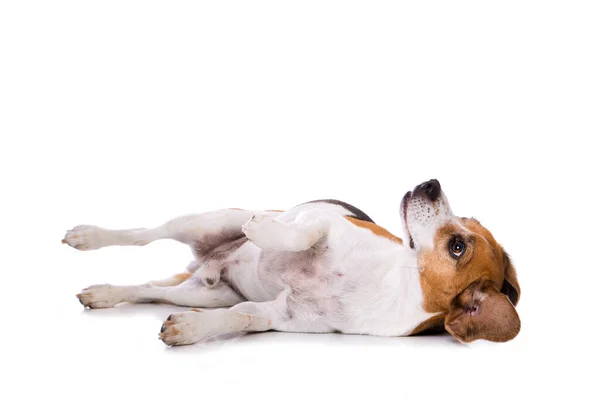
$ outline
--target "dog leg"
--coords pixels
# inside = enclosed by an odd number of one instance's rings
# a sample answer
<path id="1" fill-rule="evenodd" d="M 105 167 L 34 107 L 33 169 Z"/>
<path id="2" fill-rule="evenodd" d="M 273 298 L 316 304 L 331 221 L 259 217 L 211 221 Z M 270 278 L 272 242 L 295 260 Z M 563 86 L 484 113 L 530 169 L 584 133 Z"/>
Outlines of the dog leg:
<path id="1" fill-rule="evenodd" d="M 175 286 L 159 286 L 150 284 L 126 286 L 119 286 L 106 284 L 89 286 L 76 296 L 85 307 L 94 308 L 108 308 L 124 302 L 140 303 L 151 302 L 163 302 L 180 306 L 197 307 L 229 307 L 245 300 L 228 286 L 220 285 L 213 288 L 208 288 L 200 284 L 194 278 Z"/>
<path id="2" fill-rule="evenodd" d="M 146 229 L 111 230 L 91 225 L 80 225 L 68 231 L 62 241 L 70 246 L 79 250 L 92 250 L 110 246 L 143 246 L 156 240 L 165 239 L 172 239 L 192 246 L 198 243 L 203 243 L 208 245 L 215 240 L 222 242 L 224 239 L 242 236 L 241 225 L 253 216 L 255 212 L 242 210 L 224 209 L 222 210 L 200 214 L 187 215 L 176 218 L 156 228 Z"/>
<path id="3" fill-rule="evenodd" d="M 150 285 L 160 287 L 176 286 L 182 283 L 191 277 L 194 272 L 199 268 L 198 264 L 196 260 L 191 261 L 186 269 L 187 272 L 180 273 L 168 278 L 160 280 L 155 280 L 148 282 Z"/>
<path id="4" fill-rule="evenodd" d="M 290 314 L 287 299 L 290 291 L 284 291 L 273 301 L 257 303 L 253 302 L 244 302 L 228 309 L 208 310 L 201 310 L 195 309 L 188 312 L 174 313 L 169 316 L 161 328 L 160 338 L 168 346 L 192 344 L 223 335 L 241 332 L 257 332 L 271 330 L 299 332 L 333 332 L 331 328 L 325 324 L 312 321 L 294 319 Z"/>
<path id="5" fill-rule="evenodd" d="M 299 214 L 294 221 L 290 223 L 281 221 L 272 215 L 255 215 L 242 226 L 242 230 L 249 240 L 259 247 L 270 250 L 283 251 L 293 251 L 297 252 L 307 250 L 328 233 L 330 225 L 330 220 L 327 213 L 317 210 L 304 212 Z"/>

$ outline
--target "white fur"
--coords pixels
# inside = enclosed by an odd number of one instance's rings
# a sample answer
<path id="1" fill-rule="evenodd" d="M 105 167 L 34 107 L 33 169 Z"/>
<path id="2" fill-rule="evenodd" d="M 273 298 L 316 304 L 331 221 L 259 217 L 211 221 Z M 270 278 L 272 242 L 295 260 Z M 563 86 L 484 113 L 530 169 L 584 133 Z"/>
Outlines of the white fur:
<path id="1" fill-rule="evenodd" d="M 436 231 L 443 225 L 449 222 L 453 222 L 458 223 L 458 218 L 453 214 L 448 201 L 443 191 L 435 202 L 430 201 L 421 196 L 411 196 L 404 199 L 407 203 L 406 214 L 403 216 L 406 222 L 404 226 L 405 230 L 411 235 L 414 241 L 415 247 L 418 250 L 422 248 L 433 248 Z"/>
<path id="2" fill-rule="evenodd" d="M 159 300 L 192 307 L 223 307 L 238 304 L 228 309 L 174 314 L 165 324 L 161 337 L 168 345 L 193 343 L 212 337 L 235 332 L 270 330 L 309 332 L 334 332 L 394 336 L 407 335 L 420 323 L 434 315 L 424 311 L 415 251 L 354 224 L 343 217 L 350 213 L 343 207 L 327 203 L 307 203 L 283 213 L 261 213 L 237 210 L 225 210 L 177 218 L 157 228 L 114 231 L 92 226 L 78 227 L 67 233 L 64 242 L 75 248 L 86 250 L 112 245 L 144 245 L 154 240 L 169 238 L 191 245 L 223 232 L 242 230 L 250 240 L 227 256 L 228 269 L 225 277 L 249 301 L 244 301 L 234 290 L 223 284 L 210 288 L 202 284 L 203 260 L 191 264 L 194 276 L 178 286 L 164 287 L 149 284 L 134 286 L 92 286 L 78 295 L 84 306 L 109 307 L 123 301 L 139 302 Z"/>
<path id="3" fill-rule="evenodd" d="M 326 234 L 328 226 L 327 220 L 322 218 L 312 221 L 305 219 L 306 223 L 297 223 L 293 225 L 271 215 L 255 215 L 242 226 L 242 230 L 247 237 L 255 244 L 262 249 L 282 251 L 295 251 L 295 252 L 307 250 Z M 300 213 L 298 217 L 303 216 Z"/>

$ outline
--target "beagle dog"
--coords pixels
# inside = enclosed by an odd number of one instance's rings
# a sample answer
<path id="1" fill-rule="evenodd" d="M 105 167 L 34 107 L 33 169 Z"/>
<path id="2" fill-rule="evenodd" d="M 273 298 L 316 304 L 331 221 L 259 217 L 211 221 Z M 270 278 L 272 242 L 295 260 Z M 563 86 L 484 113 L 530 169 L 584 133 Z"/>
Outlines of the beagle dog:
<path id="1" fill-rule="evenodd" d="M 515 308 L 521 294 L 516 274 L 509 257 L 487 229 L 474 219 L 455 217 L 437 179 L 433 179 L 417 186 L 402 198 L 400 210 L 408 246 L 402 240 L 376 224 L 362 211 L 341 201 L 322 200 L 305 203 L 286 211 L 255 211 L 228 209 L 176 218 L 158 227 L 149 229 L 110 230 L 88 225 L 78 226 L 67 232 L 63 242 L 78 250 L 91 250 L 109 246 L 143 246 L 160 239 L 172 239 L 191 246 L 194 257 L 186 271 L 167 279 L 134 286 L 92 285 L 76 296 L 85 307 L 96 308 L 111 307 L 123 302 L 162 302 L 194 308 L 190 310 L 171 314 L 161 327 L 159 337 L 168 345 L 186 345 L 237 332 L 279 331 L 320 333 L 331 332 L 388 336 L 406 336 L 432 330 L 445 330 L 462 342 L 471 342 L 479 338 L 500 343 L 513 339 L 520 331 L 520 320 Z"/>

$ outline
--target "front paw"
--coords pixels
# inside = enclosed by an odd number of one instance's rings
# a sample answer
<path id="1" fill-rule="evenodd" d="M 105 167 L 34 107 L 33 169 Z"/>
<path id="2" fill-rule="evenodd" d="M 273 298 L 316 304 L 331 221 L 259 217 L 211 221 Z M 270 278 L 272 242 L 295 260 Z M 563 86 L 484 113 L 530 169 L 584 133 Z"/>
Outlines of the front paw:
<path id="1" fill-rule="evenodd" d="M 171 314 L 164 322 L 160 330 L 159 339 L 169 346 L 195 344 L 203 339 L 202 329 L 201 314 L 205 312 L 204 310 L 196 309 L 192 309 L 193 311 L 177 313 Z"/>
<path id="2" fill-rule="evenodd" d="M 279 220 L 270 215 L 255 215 L 242 226 L 242 231 L 251 242 L 263 249 L 279 251 L 301 251 L 306 250 L 312 246 L 316 240 L 315 238 L 320 232 L 311 232 L 299 227 L 295 224 L 286 223 Z"/>
<path id="3" fill-rule="evenodd" d="M 207 310 L 195 309 L 191 311 L 171 314 L 163 324 L 159 335 L 159 339 L 169 346 L 193 344 L 226 334 L 242 331 L 250 325 L 252 318 L 250 315 L 234 312 L 227 309 Z"/>
<path id="4" fill-rule="evenodd" d="M 270 215 L 256 215 L 242 225 L 242 231 L 251 242 L 264 249 L 277 250 L 287 250 L 285 239 L 286 234 L 284 226 Z"/>

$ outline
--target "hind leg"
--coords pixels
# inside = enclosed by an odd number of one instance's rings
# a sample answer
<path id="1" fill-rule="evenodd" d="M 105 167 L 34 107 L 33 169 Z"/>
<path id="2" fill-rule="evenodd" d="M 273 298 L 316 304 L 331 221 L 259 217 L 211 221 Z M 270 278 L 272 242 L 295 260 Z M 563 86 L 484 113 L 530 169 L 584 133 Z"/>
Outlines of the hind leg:
<path id="1" fill-rule="evenodd" d="M 91 225 L 80 225 L 67 232 L 62 242 L 79 250 L 92 250 L 110 246 L 143 246 L 157 240 L 164 239 L 170 239 L 194 246 L 198 244 L 210 247 L 212 242 L 218 241 L 243 235 L 241 228 L 242 224 L 252 217 L 256 213 L 252 211 L 230 209 L 225 209 L 217 211 L 199 214 L 186 215 L 171 220 L 156 228 L 144 229 L 111 230 Z"/>
<path id="2" fill-rule="evenodd" d="M 85 307 L 94 308 L 108 308 L 124 302 L 138 303 L 157 302 L 163 302 L 175 305 L 193 307 L 205 307 L 209 308 L 220 307 L 228 307 L 239 303 L 245 300 L 228 286 L 222 284 L 212 288 L 207 287 L 199 283 L 197 279 L 192 278 L 174 286 L 160 286 L 152 283 L 141 285 L 120 286 L 107 284 L 89 286 L 76 296 Z M 169 280 L 159 281 L 159 284 L 171 284 L 183 278 L 188 274 L 180 274 Z"/>
<path id="3" fill-rule="evenodd" d="M 164 287 L 175 286 L 180 284 L 188 279 L 192 276 L 192 272 L 184 272 L 182 273 L 176 274 L 171 277 L 165 279 L 159 280 L 154 280 L 147 283 L 151 285 L 158 287 Z M 189 264 L 192 265 L 197 265 L 196 261 L 194 261 Z"/>

